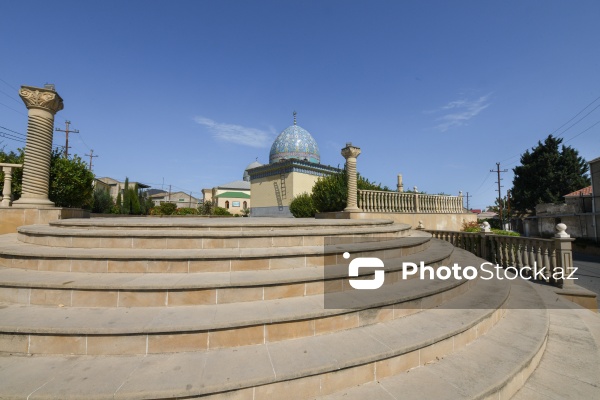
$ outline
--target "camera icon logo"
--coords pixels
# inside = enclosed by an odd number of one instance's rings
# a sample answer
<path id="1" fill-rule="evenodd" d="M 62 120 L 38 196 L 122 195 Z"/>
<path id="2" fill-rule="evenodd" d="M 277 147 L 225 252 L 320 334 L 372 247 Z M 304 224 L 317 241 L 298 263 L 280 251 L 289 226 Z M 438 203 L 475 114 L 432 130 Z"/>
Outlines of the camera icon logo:
<path id="1" fill-rule="evenodd" d="M 348 268 L 348 277 L 359 277 L 359 268 L 379 268 L 374 271 L 374 279 L 350 279 L 349 282 L 354 289 L 363 290 L 372 290 L 380 288 L 384 283 L 385 277 L 384 264 L 381 259 L 373 257 L 358 257 L 351 261 Z M 344 259 L 349 259 L 351 254 L 346 251 L 343 255 Z"/>

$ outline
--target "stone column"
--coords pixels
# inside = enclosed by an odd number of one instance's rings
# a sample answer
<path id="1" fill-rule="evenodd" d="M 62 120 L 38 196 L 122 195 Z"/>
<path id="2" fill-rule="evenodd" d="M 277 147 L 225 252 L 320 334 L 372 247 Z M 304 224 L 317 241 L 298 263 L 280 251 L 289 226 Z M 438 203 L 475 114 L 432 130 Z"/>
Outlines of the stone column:
<path id="1" fill-rule="evenodd" d="M 403 182 L 402 175 L 400 174 L 398 174 L 397 179 L 397 192 L 401 193 L 404 192 Z"/>
<path id="2" fill-rule="evenodd" d="M 557 262 L 557 268 L 562 269 L 564 276 L 566 277 L 570 276 L 573 271 L 572 242 L 576 239 L 572 239 L 568 233 L 566 233 L 567 225 L 560 223 L 555 228 L 557 232 L 554 237 Z M 566 279 L 562 283 L 562 288 L 571 288 L 575 286 L 574 280 Z"/>
<path id="3" fill-rule="evenodd" d="M 2 194 L 2 201 L 0 202 L 0 206 L 7 207 L 11 206 L 12 200 L 12 166 L 0 166 L 0 170 L 4 171 L 4 184 Z"/>
<path id="4" fill-rule="evenodd" d="M 360 211 L 357 205 L 357 183 L 356 160 L 361 152 L 361 149 L 352 145 L 352 143 L 347 143 L 345 148 L 341 149 L 341 154 L 346 160 L 346 168 L 348 181 L 347 206 L 343 211 L 350 212 L 355 212 Z"/>
<path id="5" fill-rule="evenodd" d="M 54 206 L 53 202 L 48 199 L 49 175 L 54 125 L 54 114 L 63 109 L 63 101 L 53 87 L 40 88 L 27 86 L 22 86 L 19 93 L 28 110 L 28 123 L 23 172 L 22 194 L 20 199 L 14 202 L 15 206 L 33 207 Z"/>

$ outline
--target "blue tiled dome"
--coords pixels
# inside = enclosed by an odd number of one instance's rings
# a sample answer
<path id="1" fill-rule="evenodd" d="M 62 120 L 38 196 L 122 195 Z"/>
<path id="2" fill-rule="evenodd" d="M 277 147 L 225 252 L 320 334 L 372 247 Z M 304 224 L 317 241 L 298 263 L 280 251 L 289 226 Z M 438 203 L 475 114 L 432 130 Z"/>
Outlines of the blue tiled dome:
<path id="1" fill-rule="evenodd" d="M 309 132 L 299 126 L 294 124 L 281 132 L 272 145 L 269 158 L 269 163 L 275 163 L 282 160 L 294 158 L 320 164 L 320 153 L 316 142 Z"/>

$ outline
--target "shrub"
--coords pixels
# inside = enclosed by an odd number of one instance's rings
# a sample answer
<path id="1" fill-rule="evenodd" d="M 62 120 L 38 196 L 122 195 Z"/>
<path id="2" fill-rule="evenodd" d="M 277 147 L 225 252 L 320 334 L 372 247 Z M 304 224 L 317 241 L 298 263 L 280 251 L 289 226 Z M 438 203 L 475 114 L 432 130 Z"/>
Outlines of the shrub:
<path id="1" fill-rule="evenodd" d="M 481 228 L 479 222 L 475 221 L 468 222 L 464 221 L 462 225 L 462 231 L 467 232 L 480 232 L 481 230 Z"/>
<path id="2" fill-rule="evenodd" d="M 219 207 L 215 207 L 214 206 L 212 215 L 230 216 L 233 215 L 225 208 Z"/>
<path id="3" fill-rule="evenodd" d="M 213 211 L 213 203 L 209 201 L 206 201 L 199 205 L 198 210 L 200 215 L 212 215 Z"/>
<path id="4" fill-rule="evenodd" d="M 291 202 L 289 207 L 290 211 L 295 218 L 311 218 L 315 216 L 316 210 L 314 205 L 313 200 L 311 195 L 307 193 L 302 193 L 294 198 Z"/>
<path id="5" fill-rule="evenodd" d="M 198 215 L 199 213 L 197 209 L 195 208 L 189 208 L 185 207 L 187 208 L 178 208 L 175 210 L 175 214 L 178 215 Z"/>
<path id="6" fill-rule="evenodd" d="M 99 188 L 95 188 L 93 195 L 93 201 L 92 212 L 97 213 L 111 213 L 115 205 L 109 192 Z"/>
<path id="7" fill-rule="evenodd" d="M 492 232 L 497 235 L 512 236 L 517 236 L 517 237 L 521 236 L 520 234 L 516 232 L 503 230 L 492 228 Z"/>
<path id="8" fill-rule="evenodd" d="M 177 208 L 177 205 L 173 203 L 166 202 L 162 202 L 158 208 L 160 214 L 157 215 L 172 215 L 176 212 Z"/>
<path id="9" fill-rule="evenodd" d="M 330 212 L 341 211 L 346 207 L 347 201 L 347 190 L 345 172 L 341 172 L 319 179 L 312 188 L 312 195 L 313 205 L 316 212 Z"/>

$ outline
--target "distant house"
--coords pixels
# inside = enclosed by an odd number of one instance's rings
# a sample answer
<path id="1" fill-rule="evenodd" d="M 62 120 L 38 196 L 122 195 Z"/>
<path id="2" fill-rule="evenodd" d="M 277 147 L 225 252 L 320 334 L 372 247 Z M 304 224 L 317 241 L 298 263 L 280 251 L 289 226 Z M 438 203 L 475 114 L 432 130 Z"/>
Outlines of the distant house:
<path id="1" fill-rule="evenodd" d="M 237 180 L 220 185 L 210 189 L 202 189 L 204 203 L 205 202 L 210 202 L 215 206 L 225 208 L 232 214 L 242 214 L 244 209 L 250 209 L 251 206 L 250 201 L 251 197 L 250 192 L 250 182 L 243 180 Z"/>
<path id="2" fill-rule="evenodd" d="M 155 206 L 159 206 L 162 203 L 166 202 L 176 204 L 177 208 L 197 208 L 201 202 L 198 198 L 194 197 L 187 193 L 181 191 L 168 193 L 170 192 L 159 191 L 161 192 L 151 194 L 149 197 L 153 202 Z"/>
<path id="3" fill-rule="evenodd" d="M 479 214 L 483 211 L 480 209 L 470 209 L 469 211 L 475 214 Z"/>
<path id="4" fill-rule="evenodd" d="M 578 237 L 592 239 L 598 241 L 600 234 L 598 227 L 600 223 L 600 196 L 593 194 L 598 192 L 600 187 L 600 157 L 589 162 L 592 185 L 564 195 L 565 202 L 557 204 L 540 204 L 536 205 L 536 215 L 525 219 L 523 223 L 523 228 L 525 236 L 549 236 L 554 234 L 556 224 L 563 223 L 567 226 L 567 233 L 574 237 Z"/>
<path id="5" fill-rule="evenodd" d="M 566 204 L 572 206 L 575 213 L 591 213 L 593 209 L 592 208 L 592 202 L 593 198 L 592 193 L 592 185 L 589 186 L 568 194 L 564 196 Z"/>
<path id="6" fill-rule="evenodd" d="M 115 179 L 108 177 L 104 177 L 99 179 L 95 180 L 102 183 L 96 183 L 104 187 L 108 187 L 110 194 L 114 201 L 116 201 L 118 195 L 120 192 L 122 196 L 125 185 L 125 181 L 119 181 Z M 150 188 L 150 186 L 142 183 L 133 181 L 129 181 L 129 186 L 132 187 L 137 184 L 138 189 L 146 189 Z"/>

